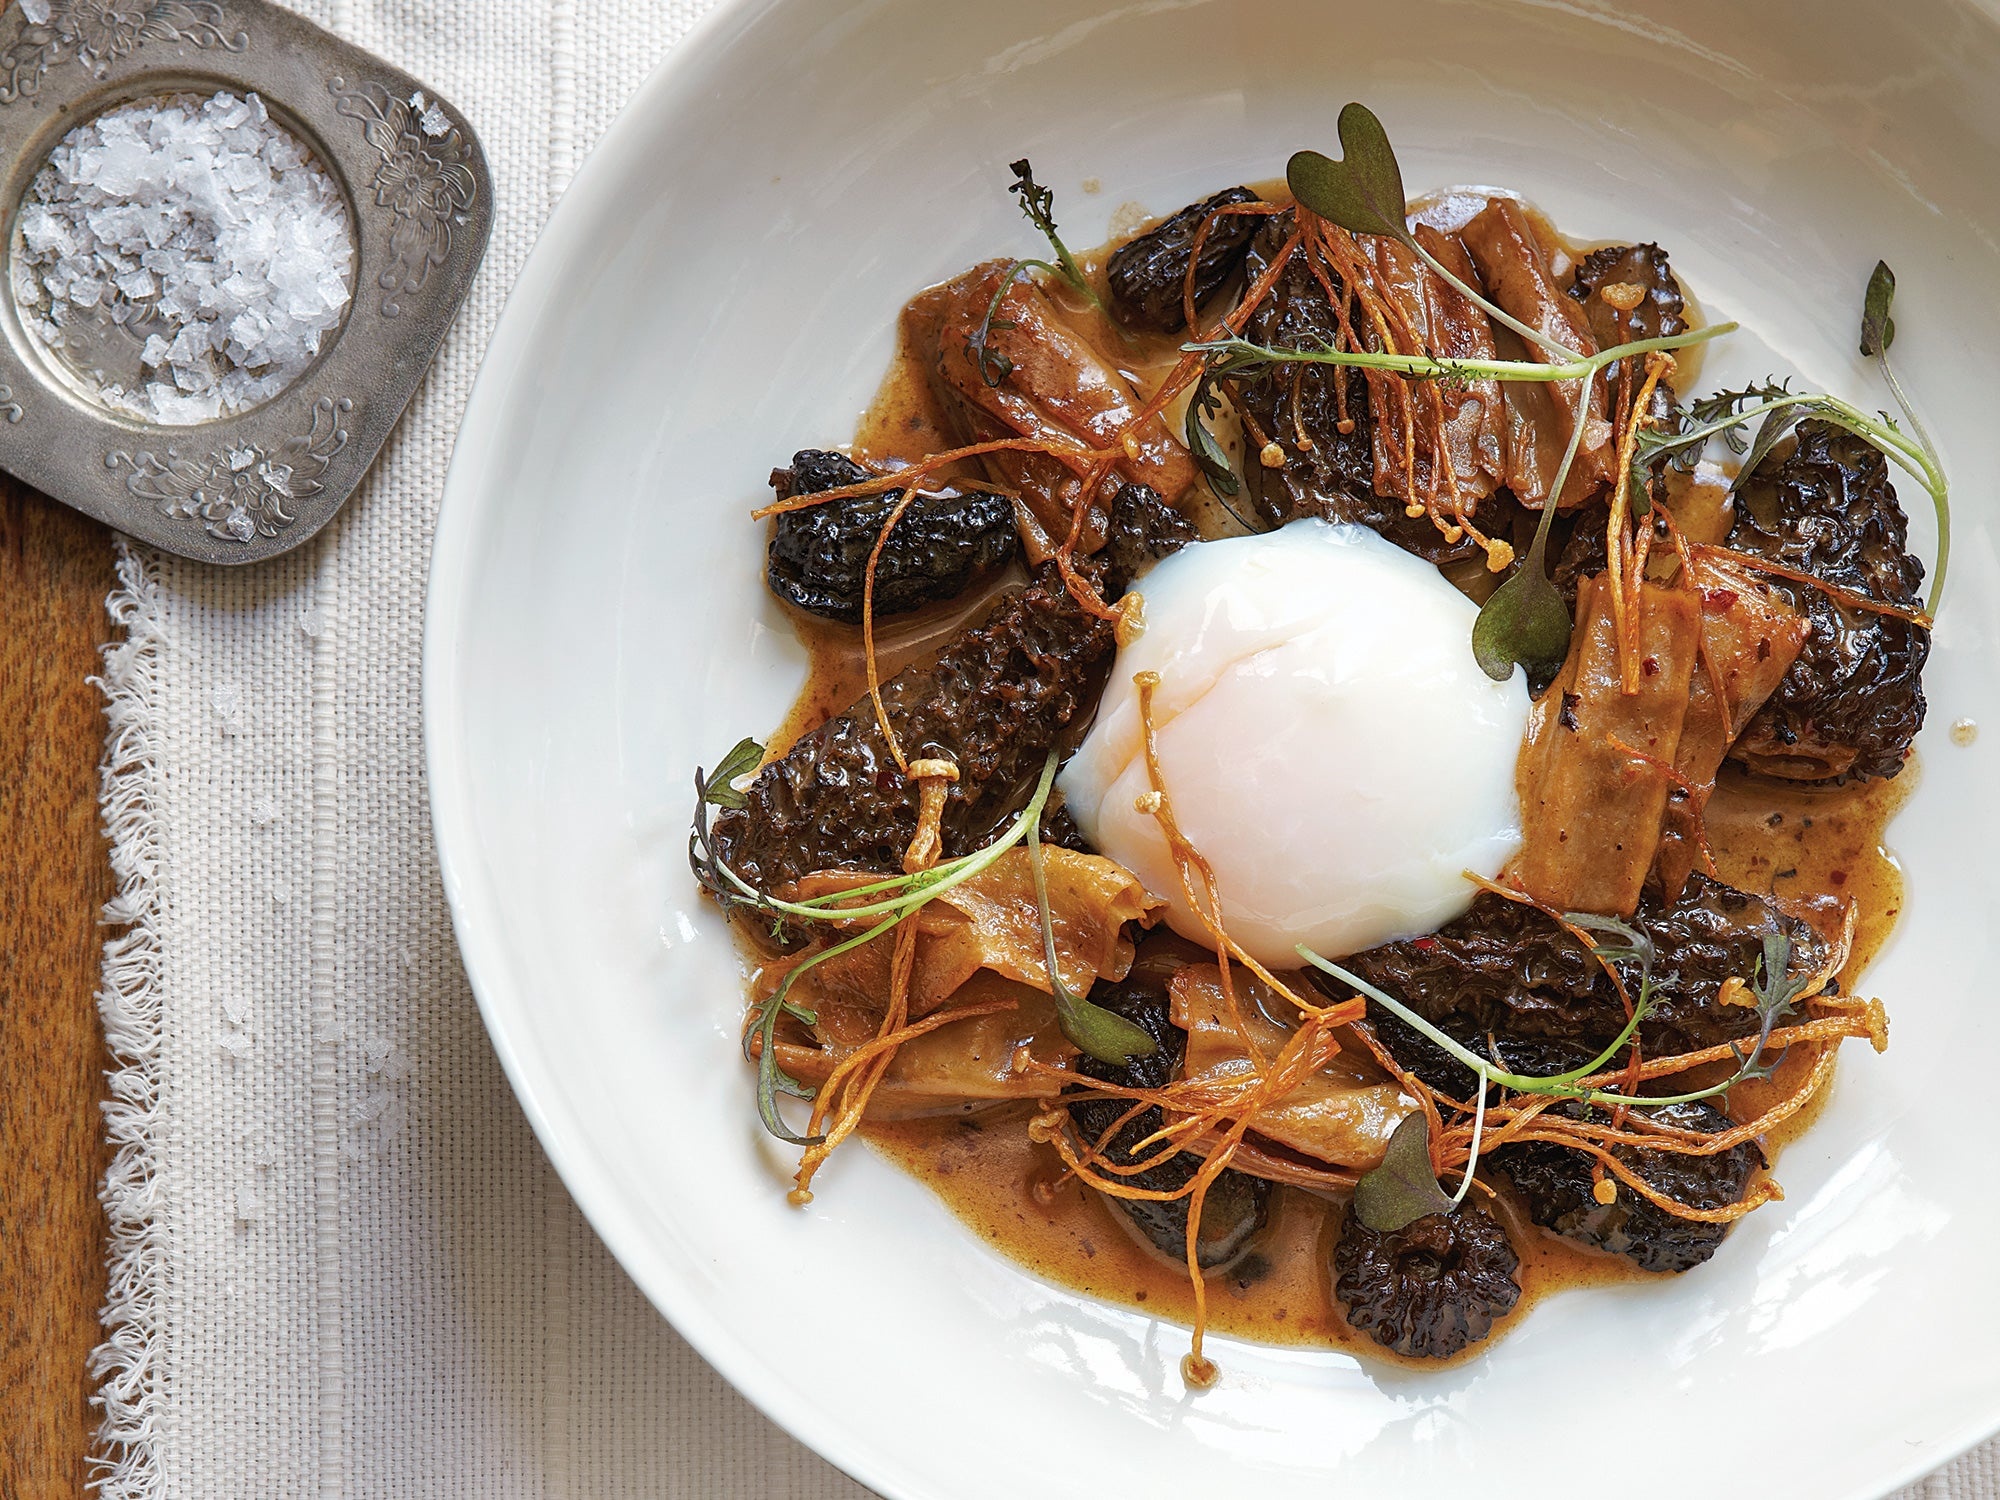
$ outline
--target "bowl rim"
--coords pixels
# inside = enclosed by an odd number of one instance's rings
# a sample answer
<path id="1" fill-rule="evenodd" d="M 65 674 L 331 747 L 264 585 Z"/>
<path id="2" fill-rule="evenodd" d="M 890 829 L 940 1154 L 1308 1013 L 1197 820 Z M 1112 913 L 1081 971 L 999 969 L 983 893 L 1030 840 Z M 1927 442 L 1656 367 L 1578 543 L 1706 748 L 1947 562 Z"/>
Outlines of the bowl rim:
<path id="1" fill-rule="evenodd" d="M 476 576 L 474 557 L 485 498 L 475 468 L 488 426 L 535 333 L 537 312 L 559 285 L 551 273 L 598 210 L 615 202 L 612 188 L 624 159 L 635 156 L 633 121 L 682 90 L 694 88 L 705 69 L 759 19 L 787 0 L 715 0 L 647 76 L 586 155 L 538 234 L 502 305 L 467 399 L 440 497 L 426 582 L 420 693 L 426 784 L 434 847 L 457 947 L 487 1036 L 538 1143 L 586 1221 L 642 1294 L 702 1358 L 766 1418 L 857 1482 L 896 1500 L 922 1500 L 911 1479 L 890 1456 L 854 1442 L 684 1285 L 663 1285 L 635 1274 L 637 1229 L 622 1216 L 613 1194 L 585 1185 L 592 1172 L 583 1157 L 565 1148 L 492 996 L 502 981 L 485 950 L 463 870 L 452 854 L 453 840 L 469 846 L 472 812 L 463 779 L 450 774 L 465 745 L 452 643 L 456 624 Z"/>

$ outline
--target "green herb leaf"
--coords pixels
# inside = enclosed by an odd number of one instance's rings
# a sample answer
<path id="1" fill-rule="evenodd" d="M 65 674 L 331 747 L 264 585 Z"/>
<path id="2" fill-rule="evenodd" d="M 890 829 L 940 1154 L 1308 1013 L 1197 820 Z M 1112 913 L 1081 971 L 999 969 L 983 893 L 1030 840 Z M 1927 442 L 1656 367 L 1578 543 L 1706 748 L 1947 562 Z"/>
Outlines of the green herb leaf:
<path id="1" fill-rule="evenodd" d="M 1810 975 L 1790 975 L 1792 948 L 1788 937 L 1783 931 L 1770 931 L 1764 937 L 1763 950 L 1752 987 L 1758 1012 L 1765 1020 L 1764 1033 L 1766 1037 L 1777 1021 L 1791 1014 L 1799 997 L 1808 986 Z"/>
<path id="2" fill-rule="evenodd" d="M 1107 1065 L 1124 1066 L 1139 1058 L 1151 1056 L 1157 1049 L 1156 1041 L 1137 1024 L 1099 1005 L 1071 994 L 1065 987 L 1057 995 L 1057 1014 L 1060 1027 L 1066 1037 L 1084 1053 Z"/>
<path id="3" fill-rule="evenodd" d="M 1739 1066 L 1728 1082 L 1728 1087 L 1745 1080 L 1770 1078 L 1778 1063 L 1763 1064 L 1760 1059 L 1776 1026 L 1793 1012 L 1797 1000 L 1809 984 L 1809 975 L 1791 976 L 1790 969 L 1792 954 L 1790 939 L 1781 931 L 1767 932 L 1751 986 L 1760 1027 L 1756 1040 L 1741 1045 Z"/>
<path id="4" fill-rule="evenodd" d="M 1573 425 L 1572 437 L 1555 482 L 1547 495 L 1529 554 L 1483 604 L 1475 620 L 1471 640 L 1474 658 L 1484 672 L 1495 681 L 1506 681 L 1517 662 L 1525 669 L 1532 684 L 1553 679 L 1567 655 L 1572 629 L 1570 610 L 1546 573 L 1545 549 L 1557 501 L 1576 451 L 1583 423 Z"/>
<path id="5" fill-rule="evenodd" d="M 1567 922 L 1591 935 L 1591 945 L 1597 957 L 1607 962 L 1635 961 L 1640 965 L 1642 980 L 1650 976 L 1656 958 L 1656 947 L 1650 934 L 1617 917 L 1593 913 L 1569 912 L 1564 915 Z"/>
<path id="6" fill-rule="evenodd" d="M 1472 631 L 1472 651 L 1481 669 L 1492 679 L 1505 682 L 1518 662 L 1536 682 L 1555 676 L 1567 655 L 1572 629 L 1570 612 L 1561 595 L 1540 566 L 1540 559 L 1532 556 L 1492 594 L 1480 610 Z"/>
<path id="7" fill-rule="evenodd" d="M 1452 1212 L 1457 1202 L 1440 1187 L 1431 1165 L 1427 1117 L 1421 1109 L 1404 1118 L 1391 1135 L 1383 1162 L 1357 1182 L 1352 1201 L 1353 1211 L 1363 1225 L 1379 1233 L 1395 1232 L 1420 1218 Z"/>
<path id="8" fill-rule="evenodd" d="M 1221 497 L 1235 497 L 1242 487 L 1225 451 L 1206 425 L 1205 418 L 1213 418 L 1221 413 L 1222 397 L 1214 382 L 1214 371 L 1205 372 L 1194 389 L 1188 404 L 1185 431 L 1187 446 L 1209 483 Z"/>
<path id="9" fill-rule="evenodd" d="M 1860 353 L 1871 358 L 1884 355 L 1894 342 L 1896 329 L 1890 313 L 1896 286 L 1894 274 L 1884 261 L 1878 261 L 1869 279 L 1865 295 L 1860 341 Z"/>
<path id="10" fill-rule="evenodd" d="M 1049 243 L 1055 253 L 1058 264 L 1053 269 L 1077 291 L 1101 308 L 1102 304 L 1058 232 L 1053 209 L 1053 191 L 1036 182 L 1029 159 L 1024 158 L 1011 163 L 1010 169 L 1017 178 L 1008 191 L 1018 196 L 1024 214 Z"/>
<path id="11" fill-rule="evenodd" d="M 732 783 L 756 770 L 763 760 L 765 747 L 753 738 L 746 737 L 729 750 L 711 773 L 705 775 L 697 771 L 697 782 L 700 802 L 727 809 L 742 809 L 748 804 L 745 794 Z"/>
<path id="12" fill-rule="evenodd" d="M 1732 496 L 1741 491 L 1774 448 L 1794 429 L 1805 414 L 1806 408 L 1797 406 L 1769 410 L 1759 425 L 1729 491 Z"/>
<path id="13" fill-rule="evenodd" d="M 1382 235 L 1413 244 L 1405 219 L 1407 207 L 1401 171 L 1381 121 L 1364 105 L 1352 101 L 1343 108 L 1336 123 L 1344 157 L 1337 161 L 1313 150 L 1296 152 L 1287 164 L 1287 182 L 1296 200 L 1307 208 L 1352 233 Z"/>

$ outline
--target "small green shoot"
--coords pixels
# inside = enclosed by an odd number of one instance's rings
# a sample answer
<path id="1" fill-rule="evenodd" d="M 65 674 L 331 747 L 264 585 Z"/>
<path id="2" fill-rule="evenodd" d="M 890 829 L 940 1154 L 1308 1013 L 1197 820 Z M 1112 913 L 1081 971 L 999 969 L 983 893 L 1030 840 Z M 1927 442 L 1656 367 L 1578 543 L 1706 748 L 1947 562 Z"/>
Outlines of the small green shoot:
<path id="1" fill-rule="evenodd" d="M 1287 163 L 1287 182 L 1296 200 L 1314 213 L 1353 233 L 1392 237 L 1418 256 L 1432 271 L 1492 318 L 1561 363 L 1577 358 L 1579 352 L 1504 311 L 1438 261 L 1408 228 L 1403 178 L 1386 130 L 1372 111 L 1358 102 L 1350 102 L 1340 112 L 1336 127 L 1344 155 L 1337 161 L 1313 150 L 1296 152 Z"/>
<path id="2" fill-rule="evenodd" d="M 1451 1213 L 1460 1201 L 1442 1190 L 1433 1171 L 1430 1155 L 1428 1117 L 1421 1108 L 1406 1116 L 1396 1127 L 1389 1140 L 1382 1163 L 1358 1180 L 1351 1200 L 1354 1213 L 1367 1228 L 1382 1233 L 1394 1232 L 1423 1217 Z"/>
<path id="3" fill-rule="evenodd" d="M 1519 663 L 1532 683 L 1548 682 L 1560 669 L 1569 649 L 1573 626 L 1569 607 L 1547 573 L 1546 550 L 1553 517 L 1580 443 L 1585 423 L 1575 420 L 1557 475 L 1545 498 L 1533 541 L 1525 558 L 1482 605 L 1475 620 L 1471 638 L 1474 657 L 1484 674 L 1496 681 L 1506 681 Z"/>
<path id="4" fill-rule="evenodd" d="M 1048 899 L 1038 813 L 1031 823 L 1027 838 L 1027 849 L 1043 938 L 1045 965 L 1060 1027 L 1066 1037 L 1084 1053 L 1109 1066 L 1126 1066 L 1136 1059 L 1154 1055 L 1158 1047 L 1153 1037 L 1130 1020 L 1071 992 L 1060 972 L 1052 909 Z"/>
<path id="5" fill-rule="evenodd" d="M 1059 234 L 1053 210 L 1053 191 L 1035 181 L 1029 159 L 1023 158 L 1009 165 L 1016 179 L 1008 191 L 1018 196 L 1023 213 L 1048 242 L 1055 254 L 1057 264 L 1049 268 L 1102 311 L 1102 302 Z"/>

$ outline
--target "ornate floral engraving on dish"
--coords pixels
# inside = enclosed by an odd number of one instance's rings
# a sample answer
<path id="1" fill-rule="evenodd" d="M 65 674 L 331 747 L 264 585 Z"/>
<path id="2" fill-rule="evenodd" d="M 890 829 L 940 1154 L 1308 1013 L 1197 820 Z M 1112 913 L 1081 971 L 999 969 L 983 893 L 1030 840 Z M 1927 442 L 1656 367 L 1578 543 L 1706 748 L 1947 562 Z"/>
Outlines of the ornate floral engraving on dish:
<path id="1" fill-rule="evenodd" d="M 211 537 L 246 544 L 257 536 L 274 537 L 296 519 L 295 505 L 322 492 L 322 475 L 348 442 L 348 431 L 337 422 L 354 408 L 351 398 L 321 397 L 313 406 L 308 430 L 283 442 L 274 450 L 259 444 L 248 444 L 190 459 L 171 446 L 160 455 L 150 450 L 110 452 L 104 463 L 112 470 L 130 469 L 125 488 L 134 496 L 153 503 L 167 517 L 200 521 Z"/>
<path id="2" fill-rule="evenodd" d="M 226 32 L 224 6 L 217 0 L 23 0 L 21 7 L 26 23 L 13 42 L 0 52 L 0 105 L 36 95 L 49 68 L 73 58 L 94 77 L 103 77 L 110 64 L 129 55 L 151 40 L 201 48 L 216 47 L 240 53 L 249 45 L 245 32 Z"/>
<path id="3" fill-rule="evenodd" d="M 401 311 L 396 295 L 421 292 L 433 271 L 450 257 L 456 230 L 463 225 L 477 191 L 477 181 L 467 162 L 469 151 L 463 133 L 438 104 L 420 92 L 398 99 L 380 84 L 367 83 L 351 88 L 338 76 L 328 83 L 340 113 L 362 122 L 363 136 L 382 158 L 371 180 L 376 204 L 394 214 L 389 239 L 390 260 L 377 279 L 386 295 L 382 303 L 383 316 L 395 318 Z"/>

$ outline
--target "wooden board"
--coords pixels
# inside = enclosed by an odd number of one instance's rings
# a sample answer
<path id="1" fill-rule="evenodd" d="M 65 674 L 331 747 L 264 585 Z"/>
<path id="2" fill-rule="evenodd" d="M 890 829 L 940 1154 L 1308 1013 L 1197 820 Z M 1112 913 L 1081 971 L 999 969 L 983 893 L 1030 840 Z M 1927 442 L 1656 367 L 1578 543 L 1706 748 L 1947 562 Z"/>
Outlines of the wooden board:
<path id="1" fill-rule="evenodd" d="M 98 1337 L 97 1315 L 104 1291 L 102 1212 L 95 1197 L 104 1164 L 99 1103 L 106 1096 L 102 1036 L 94 1001 L 102 937 L 95 918 L 112 885 L 97 821 L 96 780 L 103 724 L 98 693 L 87 683 L 107 628 L 103 607 L 114 567 L 109 531 L 0 475 L 0 1497 L 8 1500 L 82 1496 L 86 1453 L 94 1419 L 84 1361 Z"/>

